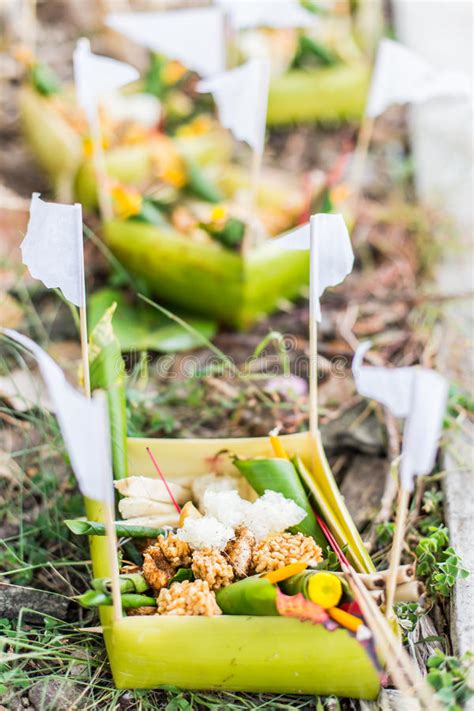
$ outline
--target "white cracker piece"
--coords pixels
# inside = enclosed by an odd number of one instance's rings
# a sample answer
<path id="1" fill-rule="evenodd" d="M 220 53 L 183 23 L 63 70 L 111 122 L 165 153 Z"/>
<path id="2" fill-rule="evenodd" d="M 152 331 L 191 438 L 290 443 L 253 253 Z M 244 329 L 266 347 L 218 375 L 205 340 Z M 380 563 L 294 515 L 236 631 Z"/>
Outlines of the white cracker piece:
<path id="1" fill-rule="evenodd" d="M 170 496 L 165 485 L 161 480 L 148 477 L 138 476 L 132 476 L 114 482 L 116 488 L 122 496 L 140 498 L 161 502 L 170 503 Z M 171 492 L 179 504 L 184 503 L 190 499 L 190 489 L 182 485 L 168 481 Z"/>

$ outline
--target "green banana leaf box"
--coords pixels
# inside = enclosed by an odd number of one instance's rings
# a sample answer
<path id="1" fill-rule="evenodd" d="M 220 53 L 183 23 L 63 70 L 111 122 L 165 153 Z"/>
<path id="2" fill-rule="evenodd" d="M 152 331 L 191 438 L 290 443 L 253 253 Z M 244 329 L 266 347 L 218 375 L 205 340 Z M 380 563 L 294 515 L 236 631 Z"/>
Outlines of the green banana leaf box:
<path id="1" fill-rule="evenodd" d="M 163 685 L 171 685 L 185 689 L 231 690 L 238 691 L 330 695 L 358 698 L 375 699 L 379 691 L 379 676 L 365 648 L 344 629 L 328 630 L 323 626 L 284 617 L 230 616 L 205 617 L 137 616 L 114 619 L 112 609 L 102 607 L 100 615 L 108 654 L 115 684 L 119 688 L 157 688 Z M 145 448 L 150 447 L 171 481 L 178 481 L 209 472 L 209 460 L 225 448 L 241 457 L 272 456 L 267 438 L 180 440 L 154 439 L 128 439 L 129 475 L 156 476 Z M 91 537 L 91 550 L 94 575 L 100 577 L 110 575 L 106 540 L 102 537 Z M 308 464 L 312 457 L 307 433 L 281 437 L 282 444 L 288 452 L 298 454 Z M 87 514 L 90 519 L 103 521 L 103 511 L 98 503 L 87 501 Z M 227 465 L 229 472 L 232 467 L 230 460 Z"/>
<path id="2" fill-rule="evenodd" d="M 134 274 L 144 278 L 153 293 L 161 299 L 190 311 L 211 317 L 221 322 L 243 330 L 276 308 L 281 300 L 295 298 L 309 281 L 309 257 L 306 251 L 282 251 L 277 249 L 270 240 L 244 254 L 224 249 L 218 244 L 201 244 L 170 228 L 162 228 L 130 221 L 115 220 L 102 226 L 105 241 L 122 264 Z"/>

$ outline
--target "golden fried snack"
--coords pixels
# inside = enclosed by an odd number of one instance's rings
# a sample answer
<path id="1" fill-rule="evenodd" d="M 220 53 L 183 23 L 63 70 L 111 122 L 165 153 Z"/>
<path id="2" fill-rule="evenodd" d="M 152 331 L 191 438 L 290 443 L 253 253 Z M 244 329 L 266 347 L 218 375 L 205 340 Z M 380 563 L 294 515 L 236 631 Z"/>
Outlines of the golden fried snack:
<path id="1" fill-rule="evenodd" d="M 191 568 L 195 578 L 206 581 L 211 590 L 217 590 L 230 584 L 234 578 L 234 572 L 232 567 L 221 553 L 215 549 L 204 549 L 194 551 L 192 558 L 192 564 Z"/>
<path id="2" fill-rule="evenodd" d="M 170 532 L 166 537 L 161 534 L 158 538 L 158 544 L 164 557 L 174 568 L 185 567 L 191 565 L 191 550 L 188 543 L 179 538 L 174 533 Z"/>
<path id="3" fill-rule="evenodd" d="M 300 562 L 304 562 L 311 566 L 315 566 L 322 561 L 322 551 L 311 536 L 305 536 L 301 533 L 294 534 L 288 533 L 269 536 L 256 545 L 253 554 L 253 564 L 256 573 L 264 573 L 276 570 L 292 563 Z"/>
<path id="4" fill-rule="evenodd" d="M 159 545 L 152 545 L 147 548 L 144 553 L 144 559 L 142 571 L 146 581 L 153 590 L 159 591 L 167 585 L 174 573 L 174 568 L 166 559 L 163 554 Z"/>
<path id="5" fill-rule="evenodd" d="M 207 582 L 203 580 L 197 580 L 193 582 L 187 581 L 173 583 L 170 588 L 163 588 L 160 592 L 157 601 L 158 613 L 162 615 L 177 615 L 179 616 L 190 615 L 213 616 L 222 614 L 216 600 L 214 592 L 210 590 Z"/>

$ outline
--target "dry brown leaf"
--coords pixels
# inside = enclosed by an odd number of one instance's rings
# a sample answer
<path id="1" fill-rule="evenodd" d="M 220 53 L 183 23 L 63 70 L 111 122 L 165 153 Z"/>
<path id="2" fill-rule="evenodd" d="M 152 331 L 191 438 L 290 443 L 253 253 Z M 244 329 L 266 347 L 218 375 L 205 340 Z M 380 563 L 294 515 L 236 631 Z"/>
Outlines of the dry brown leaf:
<path id="1" fill-rule="evenodd" d="M 338 406 L 350 400 L 355 395 L 355 389 L 354 382 L 347 371 L 342 377 L 338 376 L 330 377 L 318 385 L 318 398 L 319 402 L 322 407 L 331 407 Z"/>
<path id="2" fill-rule="evenodd" d="M 8 294 L 0 294 L 0 326 L 7 328 L 17 328 L 23 320 L 24 313 L 23 309 L 17 300 Z"/>
<path id="3" fill-rule="evenodd" d="M 6 188 L 0 184 L 0 200 L 2 206 L 0 210 L 0 229 L 2 236 L 0 243 L 0 257 L 3 259 L 7 258 L 12 261 L 21 263 L 21 253 L 19 247 L 26 231 L 28 220 L 28 216 L 29 202 Z"/>
<path id="4" fill-rule="evenodd" d="M 39 408 L 51 411 L 52 407 L 46 392 L 46 388 L 43 381 L 40 376 L 25 369 L 17 369 L 12 371 L 6 377 L 0 377 L 0 398 L 6 400 L 13 409 L 19 412 L 25 412 L 33 408 Z"/>
<path id="5" fill-rule="evenodd" d="M 18 464 L 14 459 L 8 452 L 0 451 L 0 478 L 7 479 L 10 481 L 19 481 L 22 477 L 23 473 L 22 470 Z"/>

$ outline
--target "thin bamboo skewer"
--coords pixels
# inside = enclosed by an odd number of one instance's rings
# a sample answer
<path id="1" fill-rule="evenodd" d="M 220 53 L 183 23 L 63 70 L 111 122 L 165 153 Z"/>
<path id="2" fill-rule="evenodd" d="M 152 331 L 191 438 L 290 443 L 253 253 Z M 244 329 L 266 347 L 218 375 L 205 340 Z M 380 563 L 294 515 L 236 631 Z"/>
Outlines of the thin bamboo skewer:
<path id="1" fill-rule="evenodd" d="M 351 590 L 374 637 L 375 642 L 384 659 L 390 674 L 398 689 L 412 697 L 414 690 L 418 692 L 427 710 L 442 711 L 432 691 L 423 678 L 407 653 L 399 643 L 387 621 L 378 608 L 376 600 L 372 597 L 373 591 L 368 590 L 363 579 L 364 575 L 358 574 L 349 563 L 331 532 L 321 517 L 317 515 L 317 520 L 339 560 L 343 572 L 346 576 Z M 287 456 L 286 452 L 277 437 L 273 432 L 271 438 L 271 443 L 277 456 Z"/>
<path id="2" fill-rule="evenodd" d="M 351 172 L 351 181 L 352 187 L 350 201 L 354 215 L 359 203 L 360 196 L 366 164 L 369 149 L 373 133 L 375 118 L 365 115 L 362 121 L 354 154 Z"/>
<path id="3" fill-rule="evenodd" d="M 106 163 L 99 118 L 99 107 L 97 107 L 96 117 L 90 125 L 92 148 L 93 167 L 96 181 L 99 206 L 101 217 L 103 221 L 110 221 L 113 216 L 113 210 L 111 197 L 109 187 L 109 181 L 106 167 Z"/>
<path id="4" fill-rule="evenodd" d="M 318 521 L 339 559 L 342 569 L 347 575 L 349 584 L 365 618 L 374 635 L 375 641 L 379 648 L 395 683 L 400 690 L 412 696 L 414 691 L 419 695 L 419 699 L 423 702 L 427 711 L 441 711 L 441 707 L 434 694 L 405 650 L 394 635 L 387 620 L 382 614 L 357 574 L 349 563 L 323 520 L 318 515 Z"/>
<path id="5" fill-rule="evenodd" d="M 117 540 L 115 526 L 115 520 L 113 503 L 107 501 L 104 506 L 105 519 L 104 523 L 106 532 L 106 539 L 110 565 L 110 570 L 111 586 L 113 609 L 113 617 L 116 622 L 122 618 L 122 609 L 119 576 L 119 570 L 117 552 Z"/>
<path id="6" fill-rule="evenodd" d="M 89 366 L 88 339 L 87 330 L 87 324 L 86 307 L 84 306 L 79 307 L 80 325 L 80 333 L 81 349 L 83 372 L 83 385 L 86 396 L 90 399 L 91 395 L 90 377 Z"/>
<path id="7" fill-rule="evenodd" d="M 265 140 L 266 117 L 267 113 L 270 69 L 267 63 L 260 59 L 258 82 L 259 86 L 259 105 L 255 107 L 249 107 L 249 110 L 255 110 L 262 113 L 257 117 L 262 120 L 262 132 L 257 145 L 252 145 L 252 154 L 251 158 L 249 186 L 247 201 L 249 214 L 249 222 L 243 242 L 242 249 L 244 255 L 252 248 L 259 246 L 261 239 L 261 235 L 256 212 L 257 208 L 258 190 L 261 178 Z"/>
<path id="8" fill-rule="evenodd" d="M 395 590 L 397 583 L 397 577 L 403 544 L 407 518 L 410 494 L 405 487 L 401 486 L 398 499 L 394 536 L 391 551 L 389 570 L 387 577 L 386 590 L 387 597 L 386 602 L 386 614 L 387 618 L 392 618 L 394 614 L 393 611 L 393 606 L 395 595 Z"/>

